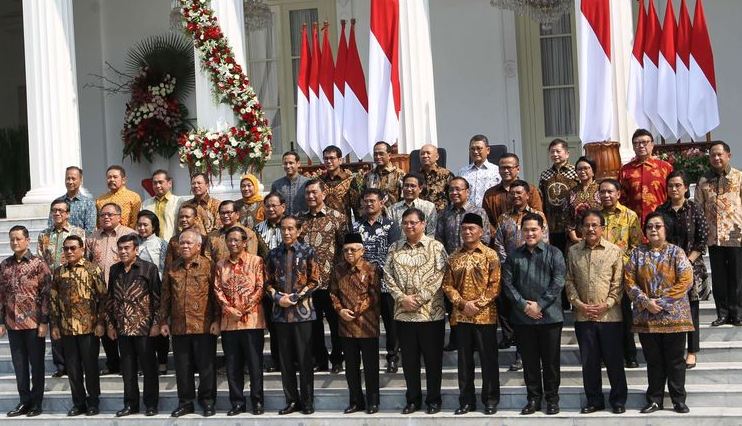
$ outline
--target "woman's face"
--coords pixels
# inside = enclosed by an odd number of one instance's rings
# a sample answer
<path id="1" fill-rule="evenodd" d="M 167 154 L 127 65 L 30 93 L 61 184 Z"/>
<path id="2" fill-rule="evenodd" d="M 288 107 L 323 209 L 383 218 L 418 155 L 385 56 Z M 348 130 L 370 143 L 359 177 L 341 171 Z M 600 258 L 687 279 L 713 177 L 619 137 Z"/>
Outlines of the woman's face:
<path id="1" fill-rule="evenodd" d="M 582 161 L 584 162 L 578 162 L 575 167 L 579 180 L 584 183 L 592 181 L 594 175 L 594 171 L 589 163 Z"/>
<path id="2" fill-rule="evenodd" d="M 140 217 L 137 222 L 136 228 L 138 233 L 141 238 L 146 238 L 153 234 L 154 231 L 152 223 L 150 219 L 146 217 Z"/>
<path id="3" fill-rule="evenodd" d="M 673 177 L 668 181 L 667 186 L 668 195 L 670 199 L 676 201 L 684 199 L 687 189 L 681 177 Z"/>
<path id="4" fill-rule="evenodd" d="M 246 199 L 252 197 L 255 193 L 255 188 L 253 184 L 249 179 L 246 179 L 241 182 L 240 187 L 242 197 Z"/>
<path id="5" fill-rule="evenodd" d="M 666 241 L 666 231 L 665 224 L 662 218 L 658 217 L 652 217 L 647 223 L 645 227 L 646 235 L 649 241 L 652 246 L 658 246 Z"/>

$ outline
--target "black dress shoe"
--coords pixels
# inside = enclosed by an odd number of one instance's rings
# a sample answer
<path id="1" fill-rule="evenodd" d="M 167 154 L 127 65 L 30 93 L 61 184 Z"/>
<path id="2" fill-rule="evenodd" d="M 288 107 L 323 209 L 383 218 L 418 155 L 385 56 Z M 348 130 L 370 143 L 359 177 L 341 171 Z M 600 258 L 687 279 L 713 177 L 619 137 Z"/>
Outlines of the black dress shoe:
<path id="1" fill-rule="evenodd" d="M 617 405 L 613 407 L 612 412 L 615 414 L 622 414 L 626 412 L 626 409 L 624 405 Z"/>
<path id="2" fill-rule="evenodd" d="M 461 415 L 466 414 L 477 409 L 476 408 L 475 406 L 469 404 L 465 404 L 456 409 L 454 413 L 456 415 Z"/>
<path id="3" fill-rule="evenodd" d="M 440 404 L 429 404 L 426 411 L 427 414 L 435 414 L 440 412 L 441 408 Z"/>
<path id="4" fill-rule="evenodd" d="M 150 416 L 154 416 L 158 414 L 158 409 L 155 407 L 147 407 L 145 411 L 145 416 L 152 417 Z"/>
<path id="5" fill-rule="evenodd" d="M 509 370 L 510 371 L 519 371 L 523 369 L 522 359 L 516 359 L 516 361 L 510 365 Z"/>
<path id="6" fill-rule="evenodd" d="M 628 358 L 625 362 L 625 367 L 628 368 L 637 368 L 639 367 L 639 363 L 637 362 L 636 358 Z"/>
<path id="7" fill-rule="evenodd" d="M 540 405 L 538 402 L 531 400 L 522 408 L 521 413 L 523 415 L 529 415 L 535 413 L 536 411 L 540 411 Z"/>
<path id="8" fill-rule="evenodd" d="M 215 410 L 214 405 L 205 405 L 203 409 L 203 416 L 206 417 L 210 417 L 215 415 Z"/>
<path id="9" fill-rule="evenodd" d="M 136 414 L 140 412 L 138 408 L 131 408 L 133 407 L 126 405 L 123 409 L 116 412 L 115 416 L 118 417 L 123 417 L 128 416 L 132 414 Z"/>
<path id="10" fill-rule="evenodd" d="M 378 405 L 374 404 L 372 404 L 367 407 L 366 412 L 368 414 L 376 414 L 378 411 Z"/>
<path id="11" fill-rule="evenodd" d="M 673 410 L 678 413 L 685 414 L 685 413 L 689 413 L 690 411 L 689 407 L 684 403 L 680 402 L 681 403 L 675 403 L 673 407 Z"/>
<path id="12" fill-rule="evenodd" d="M 728 319 L 725 317 L 718 317 L 716 320 L 712 321 L 711 326 L 715 326 L 714 327 L 723 325 L 727 323 Z"/>
<path id="13" fill-rule="evenodd" d="M 37 405 L 31 407 L 26 414 L 27 417 L 34 417 L 39 415 L 43 413 L 42 407 Z"/>
<path id="14" fill-rule="evenodd" d="M 663 409 L 663 407 L 654 402 L 650 402 L 652 403 L 649 403 L 640 410 L 640 413 L 645 414 L 650 414 Z"/>
<path id="15" fill-rule="evenodd" d="M 599 407 L 591 405 L 589 405 L 582 408 L 581 407 L 580 413 L 583 414 L 590 414 L 599 411 L 603 411 L 605 407 Z"/>
<path id="16" fill-rule="evenodd" d="M 302 408 L 301 413 L 305 415 L 309 415 L 313 414 L 315 410 L 314 409 L 313 405 L 307 405 Z"/>
<path id="17" fill-rule="evenodd" d="M 296 412 L 300 410 L 299 404 L 295 402 L 292 402 L 278 412 L 279 415 L 283 415 L 290 414 Z"/>
<path id="18" fill-rule="evenodd" d="M 15 417 L 23 415 L 26 415 L 29 411 L 31 407 L 30 404 L 20 403 L 15 407 L 15 408 L 7 413 L 7 417 Z"/>
<path id="19" fill-rule="evenodd" d="M 85 413 L 87 408 L 83 406 L 81 407 L 74 406 L 68 411 L 67 416 L 72 417 L 78 416 Z"/>
<path id="20" fill-rule="evenodd" d="M 158 374 L 159 376 L 163 376 L 168 374 L 168 371 L 166 370 L 158 370 Z"/>
<path id="21" fill-rule="evenodd" d="M 227 416 L 235 416 L 245 412 L 245 407 L 241 405 L 233 406 L 231 410 L 227 412 Z"/>
<path id="22" fill-rule="evenodd" d="M 171 414 L 172 417 L 180 417 L 185 415 L 194 413 L 194 407 L 193 403 L 189 403 L 185 404 L 182 404 L 177 407 Z"/>
<path id="23" fill-rule="evenodd" d="M 560 408 L 558 404 L 559 403 L 547 403 L 545 414 L 550 415 L 555 415 L 559 413 L 560 412 Z"/>
<path id="24" fill-rule="evenodd" d="M 50 376 L 53 378 L 60 378 L 66 375 L 68 373 L 64 370 L 57 370 Z"/>
<path id="25" fill-rule="evenodd" d="M 397 373 L 398 371 L 398 366 L 396 361 L 388 361 L 386 368 L 386 373 Z"/>
<path id="26" fill-rule="evenodd" d="M 97 406 L 89 406 L 85 414 L 87 416 L 95 416 L 99 414 L 100 412 L 99 407 Z"/>
<path id="27" fill-rule="evenodd" d="M 264 413 L 264 409 L 263 404 L 262 402 L 256 402 L 252 404 L 252 414 L 255 415 L 261 415 Z"/>
<path id="28" fill-rule="evenodd" d="M 444 346 L 443 351 L 446 352 L 452 352 L 457 351 L 458 348 L 456 346 L 449 343 L 448 345 Z"/>
<path id="29" fill-rule="evenodd" d="M 484 410 L 484 414 L 487 415 L 492 415 L 496 413 L 497 413 L 497 406 L 495 405 L 487 405 Z"/>
<path id="30" fill-rule="evenodd" d="M 100 376 L 119 374 L 120 374 L 120 370 L 116 370 L 105 368 L 100 370 Z"/>
<path id="31" fill-rule="evenodd" d="M 402 411 L 402 414 L 411 414 L 417 411 L 420 407 L 415 405 L 415 404 L 408 403 L 404 408 Z"/>
<path id="32" fill-rule="evenodd" d="M 331 368 L 331 373 L 336 374 L 337 374 L 343 371 L 343 367 L 342 364 L 333 364 Z"/>
<path id="33" fill-rule="evenodd" d="M 354 413 L 365 409 L 362 407 L 360 407 L 356 404 L 351 404 L 345 408 L 344 413 L 345 414 L 349 414 Z"/>
<path id="34" fill-rule="evenodd" d="M 742 326 L 742 320 L 739 318 L 731 318 L 731 316 L 728 320 L 728 323 L 734 326 Z"/>

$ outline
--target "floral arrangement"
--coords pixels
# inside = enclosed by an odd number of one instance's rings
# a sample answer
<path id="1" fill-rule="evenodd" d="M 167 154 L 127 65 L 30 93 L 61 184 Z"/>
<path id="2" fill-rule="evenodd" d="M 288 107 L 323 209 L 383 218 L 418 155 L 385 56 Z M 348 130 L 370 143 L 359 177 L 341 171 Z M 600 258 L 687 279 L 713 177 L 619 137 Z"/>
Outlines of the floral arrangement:
<path id="1" fill-rule="evenodd" d="M 185 29 L 193 38 L 194 44 L 201 54 L 203 68 L 210 77 L 217 99 L 230 106 L 238 120 L 237 125 L 226 132 L 211 132 L 201 128 L 180 137 L 179 155 L 181 163 L 187 164 L 190 170 L 203 172 L 213 175 L 220 175 L 222 170 L 227 170 L 231 173 L 240 172 L 260 172 L 272 153 L 272 134 L 261 105 L 240 65 L 236 63 L 233 52 L 219 25 L 209 0 L 180 0 Z"/>
<path id="2" fill-rule="evenodd" d="M 696 148 L 690 148 L 678 152 L 674 151 L 664 152 L 658 155 L 659 158 L 672 164 L 674 169 L 679 170 L 683 170 L 688 174 L 691 184 L 696 184 L 705 173 L 711 170 L 708 154 L 708 150 L 703 150 Z"/>

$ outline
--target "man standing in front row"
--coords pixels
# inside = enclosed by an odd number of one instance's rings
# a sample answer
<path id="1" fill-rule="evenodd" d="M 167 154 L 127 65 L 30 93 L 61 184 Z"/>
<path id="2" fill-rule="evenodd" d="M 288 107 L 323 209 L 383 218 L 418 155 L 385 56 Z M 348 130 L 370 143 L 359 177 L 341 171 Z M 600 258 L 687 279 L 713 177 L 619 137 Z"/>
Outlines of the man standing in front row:
<path id="1" fill-rule="evenodd" d="M 496 413 L 500 397 L 498 362 L 498 351 L 496 337 L 497 310 L 494 302 L 500 291 L 500 262 L 495 251 L 484 245 L 481 240 L 484 230 L 483 218 L 475 213 L 465 213 L 460 228 L 462 246 L 451 255 L 443 282 L 443 290 L 453 306 L 450 323 L 457 330 L 459 392 L 459 408 L 454 412 L 457 416 L 476 409 L 476 398 L 474 384 L 474 350 L 478 351 L 482 370 L 482 401 L 485 406 L 484 413 L 488 415 Z"/>
<path id="2" fill-rule="evenodd" d="M 503 292 L 512 304 L 511 320 L 515 333 L 516 343 L 523 360 L 524 381 L 526 385 L 528 402 L 522 409 L 521 414 L 528 415 L 540 410 L 542 397 L 546 397 L 546 415 L 559 414 L 560 356 L 560 339 L 563 322 L 561 295 L 565 279 L 565 261 L 559 249 L 543 242 L 545 224 L 542 216 L 535 213 L 528 213 L 522 218 L 521 229 L 525 244 L 509 253 L 503 268 L 502 279 Z"/>

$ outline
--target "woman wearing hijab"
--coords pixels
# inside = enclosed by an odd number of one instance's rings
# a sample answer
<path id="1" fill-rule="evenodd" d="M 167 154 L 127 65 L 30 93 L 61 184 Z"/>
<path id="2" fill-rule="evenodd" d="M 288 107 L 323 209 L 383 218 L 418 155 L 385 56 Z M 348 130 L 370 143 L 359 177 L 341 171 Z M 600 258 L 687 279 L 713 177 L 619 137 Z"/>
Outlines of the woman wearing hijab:
<path id="1" fill-rule="evenodd" d="M 240 188 L 242 196 L 241 200 L 235 202 L 235 209 L 239 214 L 239 220 L 242 225 L 252 230 L 256 224 L 264 220 L 264 214 L 263 197 L 260 193 L 260 184 L 256 176 L 252 174 L 246 174 L 241 177 Z"/>

